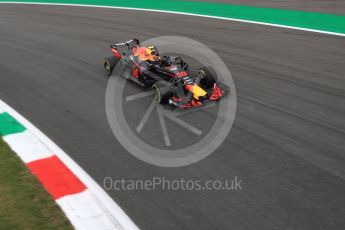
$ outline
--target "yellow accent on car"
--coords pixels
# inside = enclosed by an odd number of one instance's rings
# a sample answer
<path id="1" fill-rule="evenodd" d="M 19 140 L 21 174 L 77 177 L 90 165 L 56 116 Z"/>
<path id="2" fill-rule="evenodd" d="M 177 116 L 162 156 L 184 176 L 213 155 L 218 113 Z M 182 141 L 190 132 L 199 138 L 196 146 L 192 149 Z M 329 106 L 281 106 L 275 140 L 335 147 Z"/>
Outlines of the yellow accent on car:
<path id="1" fill-rule="evenodd" d="M 199 100 L 199 97 L 202 97 L 206 95 L 208 93 L 200 87 L 201 86 L 195 85 L 193 87 L 193 95 L 195 99 Z"/>

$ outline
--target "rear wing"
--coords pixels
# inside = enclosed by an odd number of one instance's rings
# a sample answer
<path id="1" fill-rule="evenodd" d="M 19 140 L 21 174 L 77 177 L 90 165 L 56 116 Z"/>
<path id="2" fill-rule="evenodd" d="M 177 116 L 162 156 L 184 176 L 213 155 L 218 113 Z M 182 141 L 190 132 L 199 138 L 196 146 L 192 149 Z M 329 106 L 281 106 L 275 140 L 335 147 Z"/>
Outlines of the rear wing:
<path id="1" fill-rule="evenodd" d="M 126 42 L 117 43 L 110 45 L 111 48 L 115 48 L 126 47 L 126 45 L 129 49 L 130 46 L 136 45 L 140 45 L 140 43 L 138 39 L 131 39 L 133 40 L 124 41 Z"/>

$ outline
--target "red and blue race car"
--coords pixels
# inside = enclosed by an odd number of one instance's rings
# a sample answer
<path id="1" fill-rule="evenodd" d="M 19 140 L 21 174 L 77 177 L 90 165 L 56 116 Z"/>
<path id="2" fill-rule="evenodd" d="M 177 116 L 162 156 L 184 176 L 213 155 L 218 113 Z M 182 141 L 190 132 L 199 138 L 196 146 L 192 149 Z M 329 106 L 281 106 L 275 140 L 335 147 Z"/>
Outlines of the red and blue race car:
<path id="1" fill-rule="evenodd" d="M 105 75 L 110 76 L 114 70 L 120 72 L 120 75 L 137 83 L 146 88 L 151 88 L 156 102 L 160 104 L 167 104 L 183 109 L 193 107 L 198 107 L 210 101 L 216 101 L 223 97 L 227 90 L 226 86 L 218 82 L 216 73 L 212 67 L 206 66 L 199 68 L 197 74 L 192 75 L 189 71 L 188 65 L 182 58 L 174 56 L 166 56 L 160 55 L 158 49 L 154 45 L 146 46 L 142 46 L 137 38 L 124 42 L 110 45 L 113 55 L 104 59 Z"/>

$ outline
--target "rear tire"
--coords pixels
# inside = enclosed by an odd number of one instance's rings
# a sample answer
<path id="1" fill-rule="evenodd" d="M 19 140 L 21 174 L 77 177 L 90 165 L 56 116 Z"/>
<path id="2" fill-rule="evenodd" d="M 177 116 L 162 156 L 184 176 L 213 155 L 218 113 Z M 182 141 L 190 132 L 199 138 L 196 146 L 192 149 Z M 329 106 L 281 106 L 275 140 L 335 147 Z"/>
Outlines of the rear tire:
<path id="1" fill-rule="evenodd" d="M 217 81 L 217 78 L 215 70 L 211 67 L 209 66 L 205 67 L 207 66 L 200 68 L 198 73 L 201 77 L 200 84 L 202 87 L 207 89 L 212 88 Z"/>
<path id="2" fill-rule="evenodd" d="M 106 76 L 110 76 L 112 74 L 113 70 L 120 59 L 114 56 L 110 56 L 112 57 L 105 58 L 104 61 L 104 67 Z"/>
<path id="3" fill-rule="evenodd" d="M 155 82 L 152 86 L 152 87 L 154 98 L 157 104 L 163 104 L 167 103 L 170 98 L 171 98 L 172 94 L 167 83 L 159 82 Z"/>

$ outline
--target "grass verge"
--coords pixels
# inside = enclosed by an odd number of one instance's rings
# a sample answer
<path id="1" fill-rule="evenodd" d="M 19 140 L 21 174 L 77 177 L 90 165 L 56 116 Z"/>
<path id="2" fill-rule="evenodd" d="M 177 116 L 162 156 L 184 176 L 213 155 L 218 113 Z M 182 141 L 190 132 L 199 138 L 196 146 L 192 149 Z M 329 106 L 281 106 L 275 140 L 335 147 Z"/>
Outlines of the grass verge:
<path id="1" fill-rule="evenodd" d="M 68 220 L 64 215 L 62 211 L 52 198 L 46 191 L 36 178 L 30 172 L 19 158 L 9 147 L 0 137 L 0 229 L 8 229 L 6 230 L 17 229 L 74 229 Z"/>

